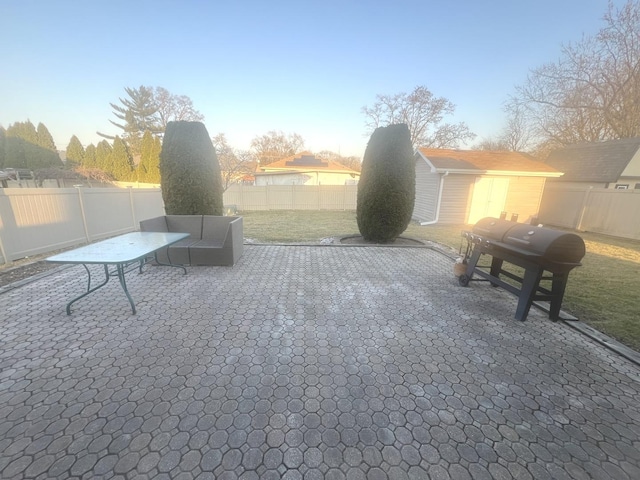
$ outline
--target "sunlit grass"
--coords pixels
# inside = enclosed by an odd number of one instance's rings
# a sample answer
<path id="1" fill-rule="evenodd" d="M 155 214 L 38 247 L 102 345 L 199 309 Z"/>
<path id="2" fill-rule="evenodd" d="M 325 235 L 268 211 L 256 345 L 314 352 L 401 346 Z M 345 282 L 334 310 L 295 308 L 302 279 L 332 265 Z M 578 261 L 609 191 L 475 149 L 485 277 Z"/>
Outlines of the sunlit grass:
<path id="1" fill-rule="evenodd" d="M 571 272 L 563 304 L 563 310 L 570 312 L 586 323 L 635 349 L 640 350 L 640 241 L 622 239 L 589 233 L 579 233 L 585 241 L 587 252 L 580 267 Z M 340 237 L 359 234 L 355 211 L 257 211 L 253 212 L 243 212 L 245 237 L 261 242 L 272 243 L 313 243 L 329 237 Z M 457 251 L 464 246 L 461 241 L 461 231 L 467 227 L 460 225 L 439 225 L 421 226 L 412 222 L 402 236 L 427 241 L 432 241 L 448 246 Z"/>

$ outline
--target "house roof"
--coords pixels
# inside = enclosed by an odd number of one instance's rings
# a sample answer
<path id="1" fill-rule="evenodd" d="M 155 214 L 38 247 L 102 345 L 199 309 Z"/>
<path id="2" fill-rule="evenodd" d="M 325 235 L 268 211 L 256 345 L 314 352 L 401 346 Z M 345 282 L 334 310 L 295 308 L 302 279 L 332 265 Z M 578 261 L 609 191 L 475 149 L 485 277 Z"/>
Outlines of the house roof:
<path id="1" fill-rule="evenodd" d="M 301 153 L 288 157 L 266 165 L 258 165 L 256 172 L 257 175 L 266 174 L 273 174 L 297 172 L 321 172 L 340 173 L 360 175 L 360 172 L 351 169 L 337 162 L 330 160 L 326 160 L 315 157 L 311 152 L 302 152 Z"/>
<path id="2" fill-rule="evenodd" d="M 563 174 L 554 168 L 535 159 L 526 153 L 505 151 L 466 150 L 423 148 L 419 148 L 418 152 L 436 171 L 441 172 L 449 171 L 458 173 L 475 174 L 481 173 L 486 174 L 516 175 L 525 176 L 540 176 L 557 177 Z"/>
<path id="3" fill-rule="evenodd" d="M 552 151 L 546 159 L 546 163 L 564 172 L 563 181 L 586 182 L 616 182 L 631 160 L 640 148 L 640 138 L 632 138 L 628 139 L 614 140 L 600 142 L 576 144 Z"/>

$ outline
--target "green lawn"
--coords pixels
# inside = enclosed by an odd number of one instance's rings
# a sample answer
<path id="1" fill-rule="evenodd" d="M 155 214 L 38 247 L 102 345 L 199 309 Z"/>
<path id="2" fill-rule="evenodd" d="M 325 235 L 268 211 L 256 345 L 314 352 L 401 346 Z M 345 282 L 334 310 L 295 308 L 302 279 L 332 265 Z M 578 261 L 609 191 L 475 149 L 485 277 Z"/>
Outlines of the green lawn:
<path id="1" fill-rule="evenodd" d="M 628 240 L 588 233 L 580 233 L 586 244 L 587 252 L 582 266 L 571 272 L 562 308 L 604 333 L 635 349 L 640 351 L 640 241 Z M 312 243 L 328 237 L 340 237 L 358 234 L 356 214 L 352 211 L 255 211 L 239 213 L 244 217 L 244 233 L 246 238 L 268 243 Z M 458 251 L 461 245 L 460 232 L 466 227 L 462 225 L 454 226 L 422 226 L 412 223 L 402 236 L 421 240 L 432 241 L 451 247 Z"/>

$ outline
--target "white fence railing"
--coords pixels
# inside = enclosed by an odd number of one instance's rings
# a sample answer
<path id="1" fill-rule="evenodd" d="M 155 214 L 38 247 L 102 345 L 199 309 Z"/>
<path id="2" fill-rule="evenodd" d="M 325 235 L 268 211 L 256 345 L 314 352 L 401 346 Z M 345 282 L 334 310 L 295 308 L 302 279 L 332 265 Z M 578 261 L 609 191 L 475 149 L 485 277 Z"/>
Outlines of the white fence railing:
<path id="1" fill-rule="evenodd" d="M 160 189 L 104 188 L 89 189 L 85 188 L 15 188 L 11 189 L 0 189 L 0 263 L 7 263 L 14 260 L 67 247 L 91 242 L 111 236 L 136 230 L 140 220 L 164 214 L 164 207 Z"/>
<path id="2" fill-rule="evenodd" d="M 573 229 L 598 233 L 632 239 L 640 239 L 640 190 L 620 190 L 574 186 L 568 187 L 548 182 L 545 187 L 540 209 L 539 220 L 543 223 Z"/>

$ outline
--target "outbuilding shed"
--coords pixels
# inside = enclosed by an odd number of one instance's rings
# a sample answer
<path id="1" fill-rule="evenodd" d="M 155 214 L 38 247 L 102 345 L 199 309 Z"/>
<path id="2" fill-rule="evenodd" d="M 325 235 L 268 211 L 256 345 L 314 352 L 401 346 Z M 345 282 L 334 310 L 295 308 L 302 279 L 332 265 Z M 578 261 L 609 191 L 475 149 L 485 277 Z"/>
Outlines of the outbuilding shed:
<path id="1" fill-rule="evenodd" d="M 546 179 L 560 177 L 562 173 L 525 153 L 501 151 L 482 151 L 426 148 L 418 148 L 415 157 L 416 179 L 416 195 L 413 215 L 414 219 L 424 224 L 436 223 L 447 224 L 474 224 L 483 217 L 492 216 L 498 217 L 505 211 L 510 219 L 517 214 L 518 221 L 525 222 L 537 217 Z"/>

